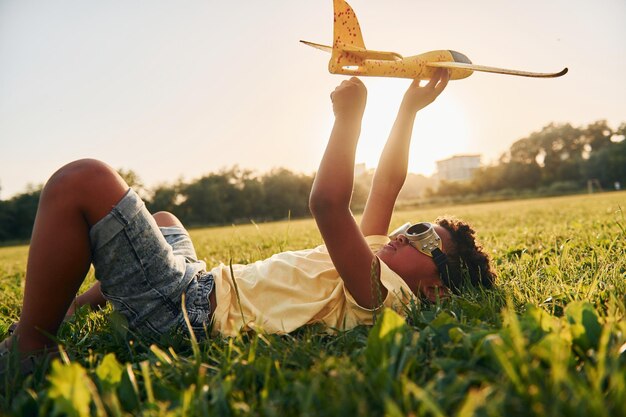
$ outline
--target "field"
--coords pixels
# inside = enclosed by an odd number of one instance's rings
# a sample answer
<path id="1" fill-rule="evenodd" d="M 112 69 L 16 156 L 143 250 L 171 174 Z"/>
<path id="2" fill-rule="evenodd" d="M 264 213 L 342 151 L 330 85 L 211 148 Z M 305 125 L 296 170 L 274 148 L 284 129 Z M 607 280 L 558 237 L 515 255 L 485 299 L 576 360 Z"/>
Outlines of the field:
<path id="1" fill-rule="evenodd" d="M 498 289 L 490 292 L 479 291 L 432 305 L 408 306 L 406 320 L 389 311 L 377 317 L 377 324 L 332 335 L 319 326 L 308 327 L 286 336 L 257 333 L 199 343 L 179 334 L 150 346 L 126 332 L 121 318 L 109 311 L 91 312 L 83 310 L 63 325 L 58 339 L 66 355 L 46 372 L 40 369 L 33 375 L 8 381 L 0 393 L 0 415 L 177 415 L 186 416 L 231 415 L 244 416 L 325 415 L 542 416 L 626 416 L 626 233 L 625 192 L 611 193 L 438 208 L 397 212 L 392 226 L 408 221 L 431 220 L 441 214 L 451 214 L 472 222 L 494 260 Z M 200 257 L 211 264 L 250 262 L 283 250 L 299 249 L 320 244 L 320 237 L 311 219 L 197 230 L 191 231 Z M 9 324 L 18 319 L 27 247 L 0 247 L 0 338 L 4 338 Z"/>

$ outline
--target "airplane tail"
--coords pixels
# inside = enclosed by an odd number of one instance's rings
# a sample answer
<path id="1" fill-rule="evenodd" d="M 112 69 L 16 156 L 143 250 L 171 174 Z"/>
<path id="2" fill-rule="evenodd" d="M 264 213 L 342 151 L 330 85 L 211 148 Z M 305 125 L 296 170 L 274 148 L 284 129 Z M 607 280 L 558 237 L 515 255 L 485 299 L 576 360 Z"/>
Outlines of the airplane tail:
<path id="1" fill-rule="evenodd" d="M 342 49 L 342 46 L 353 46 L 353 47 L 365 49 L 365 45 L 363 39 L 359 23 L 356 15 L 351 6 L 343 0 L 334 0 L 334 39 L 333 48 Z"/>

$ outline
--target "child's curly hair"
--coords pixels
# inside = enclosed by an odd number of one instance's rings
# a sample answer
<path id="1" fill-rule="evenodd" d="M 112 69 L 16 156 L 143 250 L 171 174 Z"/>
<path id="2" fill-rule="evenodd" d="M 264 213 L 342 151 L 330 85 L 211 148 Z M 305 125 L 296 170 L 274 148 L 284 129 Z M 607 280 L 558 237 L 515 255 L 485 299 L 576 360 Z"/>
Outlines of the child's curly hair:
<path id="1" fill-rule="evenodd" d="M 469 224 L 461 220 L 446 216 L 436 218 L 435 223 L 443 227 L 449 232 L 454 243 L 454 247 L 445 249 L 448 260 L 449 274 L 453 288 L 450 290 L 457 291 L 463 287 L 465 283 L 470 283 L 473 287 L 494 288 L 495 273 L 491 270 L 490 259 L 483 249 L 482 245 L 475 240 L 475 232 Z"/>

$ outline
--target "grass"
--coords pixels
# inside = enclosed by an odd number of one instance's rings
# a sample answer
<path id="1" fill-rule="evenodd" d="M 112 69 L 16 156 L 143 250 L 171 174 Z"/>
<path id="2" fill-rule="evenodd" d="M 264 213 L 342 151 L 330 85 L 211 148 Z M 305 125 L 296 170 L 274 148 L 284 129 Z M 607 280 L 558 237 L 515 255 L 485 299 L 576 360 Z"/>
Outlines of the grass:
<path id="1" fill-rule="evenodd" d="M 389 311 L 379 316 L 376 325 L 330 335 L 320 326 L 309 326 L 287 336 L 253 333 L 197 343 L 181 334 L 151 345 L 126 331 L 123 319 L 109 311 L 93 312 L 82 310 L 60 330 L 59 341 L 66 353 L 64 360 L 53 363 L 46 372 L 44 366 L 28 377 L 12 380 L 0 394 L 0 413 L 14 415 L 171 415 L 176 416 L 231 415 L 368 415 L 497 416 L 501 415 L 596 416 L 626 416 L 626 215 L 620 205 L 626 200 L 626 192 L 437 208 L 396 213 L 393 226 L 409 220 L 430 220 L 447 212 L 472 222 L 492 255 L 498 276 L 498 289 L 486 293 L 478 291 L 433 305 L 410 305 L 405 319 Z M 321 242 L 312 220 L 294 221 L 191 231 L 199 255 L 211 265 L 220 262 L 250 262 L 283 250 L 309 248 Z M 27 247 L 0 247 L 0 338 L 4 338 L 8 325 L 19 317 Z"/>

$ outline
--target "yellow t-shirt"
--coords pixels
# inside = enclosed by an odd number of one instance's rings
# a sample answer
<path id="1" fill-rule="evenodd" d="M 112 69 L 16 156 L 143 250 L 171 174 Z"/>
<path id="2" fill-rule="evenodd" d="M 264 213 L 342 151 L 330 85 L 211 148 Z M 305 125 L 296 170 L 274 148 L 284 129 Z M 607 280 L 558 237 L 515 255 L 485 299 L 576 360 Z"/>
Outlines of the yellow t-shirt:
<path id="1" fill-rule="evenodd" d="M 239 294 L 238 301 L 229 266 L 221 264 L 210 271 L 215 279 L 217 308 L 214 313 L 214 332 L 229 336 L 236 335 L 239 330 L 258 329 L 271 333 L 287 333 L 307 324 L 322 322 L 331 328 L 348 329 L 361 324 L 372 324 L 374 310 L 364 308 L 358 305 L 345 287 L 332 262 L 326 247 L 322 245 L 312 249 L 279 253 L 265 260 L 246 265 L 232 265 Z M 381 261 L 381 282 L 389 292 L 382 304 L 399 312 L 412 296 L 412 292 L 403 279 Z M 389 241 L 388 236 L 370 236 L 365 239 L 374 253 Z"/>

